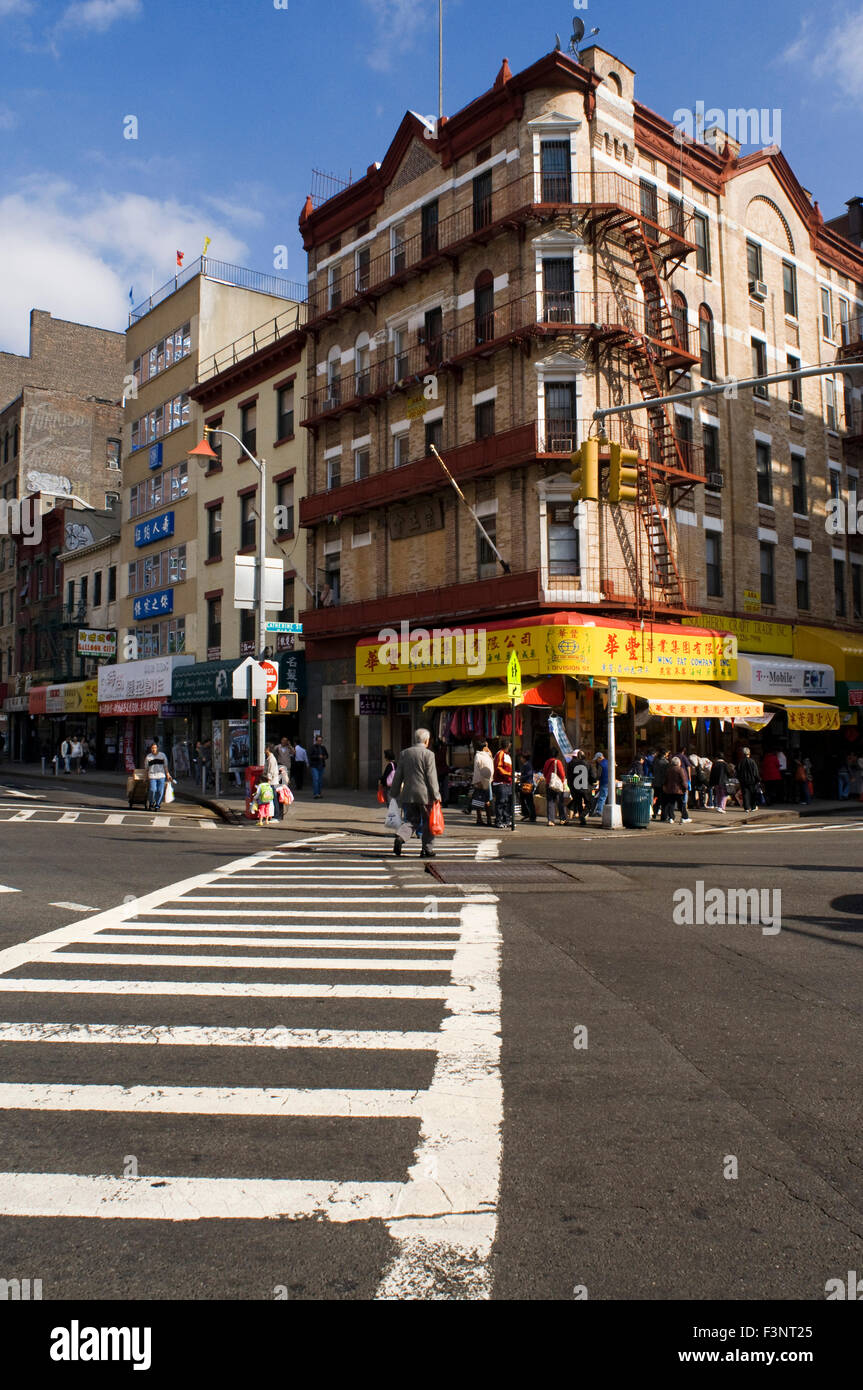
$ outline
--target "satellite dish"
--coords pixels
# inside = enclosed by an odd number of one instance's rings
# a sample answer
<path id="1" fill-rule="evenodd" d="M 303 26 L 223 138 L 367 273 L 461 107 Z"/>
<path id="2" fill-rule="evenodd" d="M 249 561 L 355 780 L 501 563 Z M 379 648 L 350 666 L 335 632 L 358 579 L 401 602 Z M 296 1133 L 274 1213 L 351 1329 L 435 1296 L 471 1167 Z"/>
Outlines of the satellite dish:
<path id="1" fill-rule="evenodd" d="M 573 19 L 573 42 L 576 46 L 583 38 L 585 31 L 585 25 L 583 20 L 578 16 Z"/>
<path id="2" fill-rule="evenodd" d="M 555 51 L 561 51 L 562 47 L 561 39 L 559 34 L 556 34 L 556 38 Z"/>

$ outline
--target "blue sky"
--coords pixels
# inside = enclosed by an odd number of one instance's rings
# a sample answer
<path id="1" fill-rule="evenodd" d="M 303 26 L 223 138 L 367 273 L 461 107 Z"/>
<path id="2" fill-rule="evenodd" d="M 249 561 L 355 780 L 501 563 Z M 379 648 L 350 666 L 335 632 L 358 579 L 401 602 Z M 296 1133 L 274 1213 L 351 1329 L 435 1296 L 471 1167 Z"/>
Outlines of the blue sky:
<path id="1" fill-rule="evenodd" d="M 314 166 L 348 178 L 382 157 L 406 109 L 433 114 L 437 105 L 437 0 L 286 0 L 182 0 L 0 0 L 0 50 L 5 57 L 0 106 L 0 349 L 25 351 L 30 307 L 114 328 L 124 328 L 130 284 L 139 300 L 172 275 L 178 248 L 192 261 L 209 234 L 211 255 L 271 272 L 275 246 L 288 246 L 288 279 L 305 280 L 305 261 L 296 226 Z M 863 192 L 860 134 L 863 103 L 863 0 L 829 0 L 816 11 L 803 0 L 728 0 L 720 7 L 668 0 L 661 6 L 591 0 L 579 13 L 600 43 L 637 69 L 637 97 L 670 119 L 678 108 L 695 106 L 780 108 L 783 151 L 828 218 L 840 213 L 849 197 Z M 566 42 L 575 10 L 568 0 L 445 0 L 445 109 L 450 114 L 491 85 L 505 54 L 515 72 L 553 48 L 556 30 Z M 123 139 L 125 116 L 138 118 L 138 139 Z"/>

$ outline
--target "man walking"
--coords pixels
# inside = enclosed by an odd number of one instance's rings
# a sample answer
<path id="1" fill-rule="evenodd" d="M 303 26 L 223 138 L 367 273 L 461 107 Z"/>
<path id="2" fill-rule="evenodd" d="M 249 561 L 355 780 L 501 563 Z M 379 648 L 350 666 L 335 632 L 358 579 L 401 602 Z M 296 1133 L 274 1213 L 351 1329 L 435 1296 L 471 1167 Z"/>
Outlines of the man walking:
<path id="1" fill-rule="evenodd" d="M 425 729 L 417 729 L 414 745 L 402 752 L 391 786 L 391 795 L 400 803 L 405 820 L 412 825 L 421 839 L 421 858 L 429 859 L 437 856 L 430 846 L 432 838 L 429 823 L 430 808 L 433 803 L 440 802 L 441 798 L 434 755 L 429 748 L 430 732 Z M 400 836 L 395 836 L 393 851 L 398 858 L 402 852 L 403 842 Z"/>
<path id="2" fill-rule="evenodd" d="M 61 744 L 60 751 L 60 755 L 64 764 L 64 775 L 70 775 L 71 748 L 72 746 L 69 738 L 64 738 Z"/>
<path id="3" fill-rule="evenodd" d="M 276 761 L 280 770 L 281 785 L 289 785 L 293 752 L 293 746 L 287 736 L 283 736 L 275 750 Z"/>
<path id="4" fill-rule="evenodd" d="M 322 799 L 323 776 L 328 758 L 328 752 L 323 743 L 321 735 L 316 735 L 308 759 L 311 769 L 314 799 Z"/>
<path id="5" fill-rule="evenodd" d="M 578 749 L 567 765 L 567 780 L 571 794 L 571 806 L 574 825 L 576 818 L 582 826 L 586 825 L 589 812 L 589 776 L 587 760 L 583 750 Z"/>
<path id="6" fill-rule="evenodd" d="M 752 758 L 749 747 L 744 747 L 742 751 L 743 756 L 737 767 L 736 773 L 740 786 L 744 812 L 757 809 L 756 793 L 760 778 L 758 763 Z"/>
<path id="7" fill-rule="evenodd" d="M 609 788 L 609 767 L 607 759 L 601 751 L 595 754 L 595 761 L 599 775 L 598 791 L 592 814 L 601 817 L 607 800 Z"/>
<path id="8" fill-rule="evenodd" d="M 309 760 L 307 752 L 298 738 L 294 748 L 293 761 L 293 775 L 297 791 L 302 791 L 304 786 L 305 770 Z"/>

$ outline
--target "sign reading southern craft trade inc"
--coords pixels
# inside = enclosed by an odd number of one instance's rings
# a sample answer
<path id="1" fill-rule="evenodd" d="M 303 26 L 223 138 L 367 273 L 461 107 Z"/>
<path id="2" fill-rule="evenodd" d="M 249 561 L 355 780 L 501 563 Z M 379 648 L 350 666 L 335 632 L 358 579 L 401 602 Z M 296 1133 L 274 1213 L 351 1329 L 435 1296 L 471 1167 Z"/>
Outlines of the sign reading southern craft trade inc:
<path id="1" fill-rule="evenodd" d="M 79 656 L 115 657 L 117 653 L 117 631 L 89 630 L 80 629 L 78 633 L 77 642 L 77 651 Z"/>
<path id="2" fill-rule="evenodd" d="M 731 632 L 737 637 L 739 648 L 743 651 L 758 653 L 767 653 L 778 656 L 793 656 L 793 629 L 791 625 L 777 624 L 755 619 L 733 617 L 702 612 L 691 617 L 682 619 L 683 624 L 708 629 Z"/>
<path id="3" fill-rule="evenodd" d="M 605 676 L 720 681 L 735 680 L 737 672 L 737 638 L 729 633 L 663 625 L 642 630 L 634 625 L 556 625 L 536 623 L 517 627 L 496 626 L 443 629 L 413 629 L 404 621 L 399 629 L 383 629 L 374 640 L 360 643 L 356 650 L 356 683 L 363 686 L 380 686 L 442 681 L 505 678 L 512 653 L 516 653 L 524 676 Z"/>

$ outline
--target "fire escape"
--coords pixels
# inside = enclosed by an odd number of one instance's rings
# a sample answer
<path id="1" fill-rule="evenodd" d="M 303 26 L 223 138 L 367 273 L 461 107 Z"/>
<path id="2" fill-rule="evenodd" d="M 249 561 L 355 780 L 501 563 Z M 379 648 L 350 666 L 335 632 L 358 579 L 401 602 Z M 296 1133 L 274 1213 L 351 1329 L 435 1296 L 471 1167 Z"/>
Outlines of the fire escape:
<path id="1" fill-rule="evenodd" d="M 580 175 L 577 206 L 584 232 L 602 260 L 622 309 L 627 331 L 608 345 L 627 363 L 644 401 L 671 393 L 677 381 L 699 360 L 688 326 L 674 311 L 668 288 L 669 275 L 696 249 L 682 202 L 660 203 L 655 189 L 614 174 Z M 627 416 L 608 424 L 621 444 L 638 449 L 641 459 L 634 547 L 619 508 L 613 508 L 615 526 L 640 615 L 652 615 L 657 609 L 691 611 L 686 582 L 680 572 L 672 530 L 673 509 L 703 478 L 695 471 L 692 443 L 679 438 L 671 408 L 662 406 L 647 411 L 647 430 L 639 429 Z M 631 311 L 630 283 L 622 274 L 613 250 L 622 248 L 644 294 L 644 325 L 640 326 Z M 647 544 L 646 567 L 642 558 L 642 536 Z"/>

